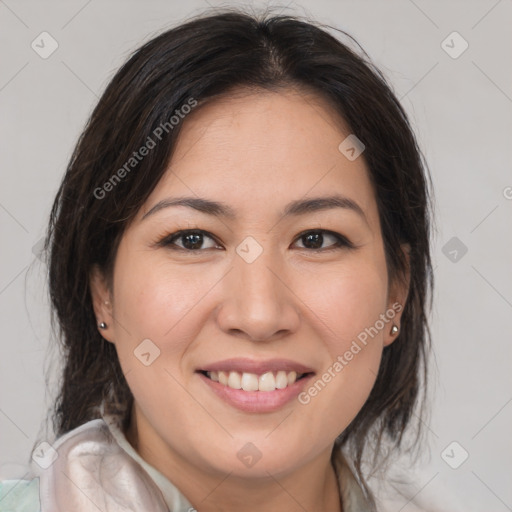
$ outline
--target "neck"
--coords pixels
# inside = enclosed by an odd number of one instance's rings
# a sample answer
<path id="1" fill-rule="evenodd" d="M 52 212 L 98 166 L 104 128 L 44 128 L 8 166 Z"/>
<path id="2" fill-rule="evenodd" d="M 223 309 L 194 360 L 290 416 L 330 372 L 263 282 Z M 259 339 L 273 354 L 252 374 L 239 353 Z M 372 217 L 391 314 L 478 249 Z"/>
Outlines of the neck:
<path id="1" fill-rule="evenodd" d="M 304 512 L 304 510 L 314 510 L 320 512 L 343 512 L 340 497 L 340 491 L 337 475 L 331 463 L 332 446 L 304 465 L 284 474 L 255 478 L 247 478 L 235 475 L 218 473 L 208 468 L 203 469 L 192 464 L 158 438 L 152 430 L 144 425 L 138 425 L 133 415 L 132 420 L 126 433 L 126 438 L 144 460 L 160 471 L 190 502 L 198 512 L 234 511 L 257 512 L 264 510 L 268 512 Z M 159 450 L 149 449 L 148 445 L 159 446 Z M 139 436 L 143 430 L 145 436 Z"/>

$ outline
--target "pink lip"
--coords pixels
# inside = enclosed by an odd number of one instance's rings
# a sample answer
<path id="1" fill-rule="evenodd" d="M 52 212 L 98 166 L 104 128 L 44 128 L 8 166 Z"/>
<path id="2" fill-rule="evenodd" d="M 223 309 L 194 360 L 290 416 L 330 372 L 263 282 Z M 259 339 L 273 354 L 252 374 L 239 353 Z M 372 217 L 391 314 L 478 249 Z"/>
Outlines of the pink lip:
<path id="1" fill-rule="evenodd" d="M 314 370 L 299 363 L 286 359 L 274 359 L 263 361 L 257 361 L 247 358 L 233 358 L 206 365 L 198 369 L 198 371 L 236 371 L 240 373 L 253 373 L 257 375 L 261 375 L 266 372 L 271 371 L 277 371 L 282 370 L 287 372 L 294 371 L 299 374 L 304 373 L 312 373 Z"/>
<path id="2" fill-rule="evenodd" d="M 238 409 L 245 412 L 262 413 L 273 412 L 279 409 L 297 397 L 306 385 L 309 380 L 313 377 L 313 374 L 307 375 L 293 384 L 283 389 L 277 389 L 273 391 L 248 391 L 233 389 L 218 382 L 213 381 L 201 373 L 198 373 L 199 377 L 222 399 L 229 404 Z"/>

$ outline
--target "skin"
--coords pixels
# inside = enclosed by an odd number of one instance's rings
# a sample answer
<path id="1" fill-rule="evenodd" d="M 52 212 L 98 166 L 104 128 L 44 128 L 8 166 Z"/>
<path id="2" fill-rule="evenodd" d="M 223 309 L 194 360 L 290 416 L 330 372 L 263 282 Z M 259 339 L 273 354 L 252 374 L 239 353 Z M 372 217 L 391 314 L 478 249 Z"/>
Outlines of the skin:
<path id="1" fill-rule="evenodd" d="M 294 400 L 275 413 L 242 413 L 216 396 L 194 371 L 209 363 L 233 357 L 288 358 L 312 367 L 319 377 L 349 348 L 353 340 L 397 302 L 405 305 L 407 284 L 389 283 L 377 206 L 363 156 L 350 162 L 337 148 L 350 132 L 322 99 L 304 91 L 288 90 L 280 93 L 250 91 L 216 100 L 192 112 L 186 118 L 168 170 L 124 234 L 117 253 L 111 291 L 98 268 L 91 272 L 91 290 L 97 319 L 109 325 L 100 334 L 114 344 L 135 401 L 127 437 L 141 456 L 171 480 L 200 512 L 219 510 L 271 511 L 341 511 L 338 485 L 330 460 L 334 440 L 346 428 L 364 404 L 374 384 L 383 348 L 397 337 L 389 332 L 393 323 L 400 325 L 400 312 L 306 406 Z M 334 194 L 346 195 L 361 206 L 367 220 L 351 210 L 336 208 L 285 218 L 279 214 L 290 201 Z M 217 218 L 183 206 L 165 208 L 142 220 L 143 215 L 163 198 L 182 196 L 198 196 L 226 203 L 236 211 L 236 220 Z M 179 230 L 194 228 L 206 231 L 201 248 L 186 252 L 156 245 L 157 241 Z M 342 234 L 358 247 L 331 249 L 337 240 L 324 233 L 323 252 L 314 252 L 300 232 L 320 228 Z M 150 338 L 161 354 L 147 367 L 132 354 L 141 341 Z M 246 236 L 253 237 L 264 250 L 250 265 L 235 250 Z M 237 457 L 237 452 L 249 441 L 263 454 L 260 460 L 248 469 Z M 183 237 L 174 241 L 179 246 L 187 246 Z"/>

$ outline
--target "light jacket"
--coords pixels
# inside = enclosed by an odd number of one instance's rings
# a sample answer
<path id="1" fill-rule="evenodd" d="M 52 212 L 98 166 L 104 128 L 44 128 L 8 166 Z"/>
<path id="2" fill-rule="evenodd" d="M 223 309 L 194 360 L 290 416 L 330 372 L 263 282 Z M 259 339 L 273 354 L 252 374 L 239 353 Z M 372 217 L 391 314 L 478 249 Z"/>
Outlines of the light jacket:
<path id="1" fill-rule="evenodd" d="M 118 416 L 104 414 L 102 418 L 89 421 L 58 438 L 52 445 L 45 443 L 33 452 L 29 475 L 21 479 L 4 480 L 0 482 L 0 512 L 161 512 L 194 512 L 195 510 L 187 499 L 162 473 L 142 459 L 125 437 L 120 425 Z M 336 452 L 334 459 L 339 480 L 339 486 L 344 512 L 373 512 L 359 484 L 341 452 Z"/>

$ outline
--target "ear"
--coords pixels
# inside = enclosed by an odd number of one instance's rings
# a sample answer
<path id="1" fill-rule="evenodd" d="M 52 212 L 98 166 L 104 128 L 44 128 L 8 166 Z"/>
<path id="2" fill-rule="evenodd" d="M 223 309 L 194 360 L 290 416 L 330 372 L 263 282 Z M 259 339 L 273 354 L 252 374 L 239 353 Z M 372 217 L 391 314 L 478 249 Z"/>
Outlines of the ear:
<path id="1" fill-rule="evenodd" d="M 401 248 L 406 258 L 406 270 L 403 278 L 397 278 L 390 285 L 386 315 L 391 320 L 386 326 L 386 331 L 384 337 L 384 346 L 388 346 L 397 338 L 400 333 L 401 323 L 401 319 L 408 296 L 410 281 L 410 244 L 401 244 Z M 395 324 L 399 330 L 395 333 L 392 332 L 392 328 Z M 393 318 L 390 317 L 394 312 Z"/>
<path id="2" fill-rule="evenodd" d="M 113 332 L 113 327 L 112 296 L 103 274 L 97 265 L 94 265 L 90 273 L 89 278 L 90 289 L 94 312 L 96 317 L 96 324 L 99 331 L 103 338 L 110 342 L 114 343 Z M 99 326 L 103 321 L 106 325 L 105 329 L 100 328 Z"/>

